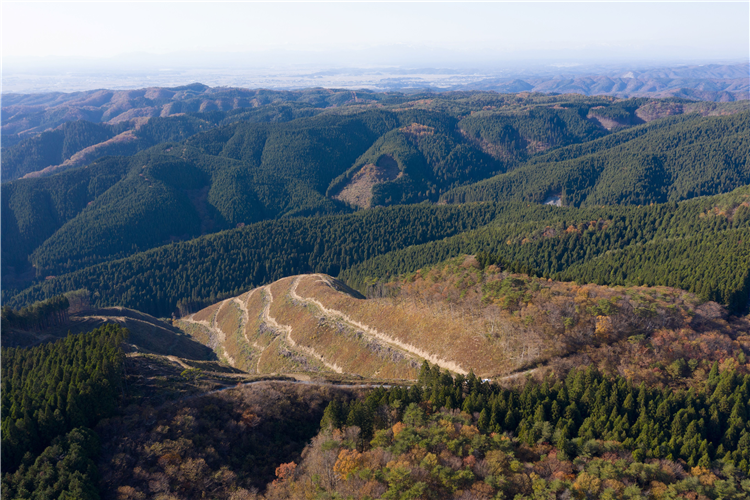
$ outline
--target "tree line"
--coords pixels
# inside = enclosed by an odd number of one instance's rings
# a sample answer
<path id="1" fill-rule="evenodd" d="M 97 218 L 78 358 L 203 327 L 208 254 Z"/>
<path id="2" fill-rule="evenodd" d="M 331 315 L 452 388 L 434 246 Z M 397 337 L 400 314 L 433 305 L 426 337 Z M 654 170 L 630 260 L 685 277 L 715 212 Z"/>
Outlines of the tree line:
<path id="1" fill-rule="evenodd" d="M 8 305 L 18 308 L 26 304 L 75 289 L 85 288 L 92 291 L 91 302 L 94 306 L 122 305 L 162 317 L 172 315 L 179 301 L 200 304 L 230 295 L 236 295 L 250 288 L 291 275 L 309 272 L 321 272 L 336 275 L 343 269 L 377 255 L 408 246 L 446 237 L 488 224 L 496 217 L 498 210 L 508 210 L 495 204 L 479 204 L 463 207 L 437 207 L 429 205 L 404 206 L 371 210 L 348 215 L 285 219 L 264 222 L 151 250 L 120 260 L 103 263 L 39 283 L 7 301 Z"/>
<path id="2" fill-rule="evenodd" d="M 34 329 L 38 330 L 55 326 L 67 323 L 69 316 L 70 300 L 64 295 L 59 295 L 48 299 L 36 302 L 17 311 L 13 310 L 7 305 L 3 306 L 1 316 L 3 329 L 10 328 L 16 328 L 24 330 Z"/>
<path id="3" fill-rule="evenodd" d="M 606 285 L 665 285 L 684 289 L 700 295 L 703 300 L 713 300 L 729 306 L 732 311 L 741 312 L 746 308 L 750 287 L 747 271 L 750 267 L 750 256 L 746 242 L 750 219 L 748 188 L 741 188 L 729 194 L 683 202 L 640 207 L 560 208 L 521 205 L 504 213 L 487 226 L 451 237 L 381 255 L 343 270 L 339 278 L 361 291 L 377 282 L 383 282 L 463 254 L 491 253 L 507 261 L 523 264 L 536 275 L 554 279 Z"/>
<path id="4" fill-rule="evenodd" d="M 746 427 L 750 378 L 730 368 L 721 371 L 716 363 L 700 387 L 681 389 L 635 386 L 622 377 L 604 375 L 591 367 L 578 369 L 559 379 L 549 377 L 540 382 L 529 380 L 521 388 L 505 388 L 470 375 L 453 375 L 425 362 L 414 386 L 375 389 L 362 399 L 332 401 L 323 413 L 320 436 L 314 440 L 300 462 L 285 464 L 277 469 L 277 479 L 267 490 L 266 499 L 287 498 L 306 493 L 325 497 L 347 493 L 360 498 L 363 491 L 379 491 L 383 498 L 444 498 L 462 490 L 480 498 L 556 498 L 565 491 L 582 498 L 647 498 L 688 498 L 679 495 L 690 492 L 712 498 L 739 498 L 750 489 L 750 433 Z"/>

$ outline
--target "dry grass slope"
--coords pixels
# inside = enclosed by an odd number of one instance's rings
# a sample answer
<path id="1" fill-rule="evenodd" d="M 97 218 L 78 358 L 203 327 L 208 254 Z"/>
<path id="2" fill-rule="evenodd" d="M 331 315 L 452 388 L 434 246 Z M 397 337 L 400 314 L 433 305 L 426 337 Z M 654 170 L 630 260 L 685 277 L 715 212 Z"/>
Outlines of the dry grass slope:
<path id="1" fill-rule="evenodd" d="M 465 256 L 375 287 L 377 298 L 366 299 L 331 276 L 320 274 L 289 277 L 205 309 L 176 323 L 186 332 L 213 349 L 233 366 L 257 374 L 301 372 L 350 374 L 365 377 L 414 380 L 424 359 L 458 374 L 473 371 L 482 378 L 510 378 L 545 365 L 547 369 L 564 370 L 575 364 L 597 364 L 606 369 L 647 379 L 668 375 L 667 365 L 679 358 L 723 361 L 750 347 L 750 321 L 746 318 L 732 318 L 716 303 L 701 304 L 693 294 L 669 288 L 583 286 L 510 273 L 492 265 L 483 270 L 474 257 Z"/>

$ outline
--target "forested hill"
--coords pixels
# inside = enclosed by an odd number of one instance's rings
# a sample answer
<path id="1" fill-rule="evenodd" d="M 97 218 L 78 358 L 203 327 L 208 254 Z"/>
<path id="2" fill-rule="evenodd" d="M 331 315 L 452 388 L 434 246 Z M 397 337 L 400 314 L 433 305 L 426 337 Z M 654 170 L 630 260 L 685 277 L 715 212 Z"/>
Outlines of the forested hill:
<path id="1" fill-rule="evenodd" d="M 14 471 L 22 462 L 28 468 L 33 462 L 34 458 L 57 438 L 77 428 L 79 432 L 90 431 L 84 427 L 93 427 L 100 419 L 112 416 L 116 411 L 120 393 L 123 356 L 121 344 L 128 332 L 116 325 L 107 325 L 89 333 L 68 337 L 59 341 L 28 349 L 2 348 L 2 435 L 3 439 L 2 472 Z M 68 472 L 87 475 L 87 459 L 93 458 L 98 450 L 95 444 L 93 453 L 90 449 L 78 450 L 85 458 L 76 460 Z M 91 479 L 79 476 L 79 482 Z"/>
<path id="2" fill-rule="evenodd" d="M 563 208 L 515 203 L 448 206 L 421 205 L 370 210 L 348 215 L 270 221 L 159 248 L 49 279 L 5 299 L 14 308 L 83 287 L 97 292 L 94 296 L 96 306 L 122 305 L 160 316 L 214 302 L 286 276 L 310 272 L 338 275 L 357 288 L 466 253 L 491 252 L 514 264 L 517 270 L 550 277 L 602 284 L 668 285 L 695 292 L 705 300 L 714 300 L 730 307 L 731 311 L 741 311 L 747 306 L 750 283 L 750 193 L 746 187 L 725 195 L 642 207 L 630 206 L 583 208 Z M 621 256 L 630 255 L 638 265 L 622 265 Z"/>
<path id="3" fill-rule="evenodd" d="M 549 96 L 529 94 L 509 95 L 475 92 L 412 95 L 363 93 L 351 102 L 335 91 L 326 98 L 278 103 L 252 108 L 153 118 L 123 132 L 114 124 L 67 123 L 60 129 L 17 144 L 16 166 L 23 169 L 51 154 L 55 160 L 78 161 L 74 150 L 111 135 L 111 148 L 134 148 L 131 155 L 110 156 L 49 176 L 13 180 L 2 184 L 2 286 L 6 296 L 46 279 L 122 258 L 160 246 L 266 220 L 351 213 L 360 208 L 439 201 L 510 200 L 542 202 L 557 194 L 569 205 L 661 202 L 724 192 L 748 182 L 748 112 L 736 113 L 742 107 L 716 105 L 705 114 L 735 113 L 727 116 L 703 116 L 693 113 L 659 119 L 664 114 L 693 109 L 679 101 L 620 100 L 574 95 Z M 131 134 L 132 142 L 113 141 L 122 134 Z"/>
<path id="4" fill-rule="evenodd" d="M 88 147 L 107 141 L 129 129 L 128 123 L 116 125 L 97 124 L 83 120 L 76 120 L 64 124 L 58 128 L 28 139 L 13 147 L 3 148 L 2 161 L 2 177 L 5 182 L 21 177 L 30 172 L 35 172 L 49 166 L 61 164 L 78 152 Z"/>
<path id="5" fill-rule="evenodd" d="M 701 198 L 683 202 L 643 206 L 565 208 L 530 206 L 497 218 L 491 225 L 452 237 L 382 255 L 342 271 L 340 278 L 361 291 L 369 285 L 399 274 L 411 272 L 461 254 L 492 253 L 513 264 L 515 270 L 558 279 L 610 285 L 666 285 L 698 293 L 703 300 L 712 300 L 728 305 L 735 313 L 748 310 L 750 292 L 750 188 L 744 187 L 725 195 Z"/>
<path id="6" fill-rule="evenodd" d="M 567 376 L 529 382 L 521 388 L 510 389 L 482 381 L 473 374 L 455 377 L 425 363 L 417 384 L 408 389 L 401 387 L 375 389 L 362 400 L 332 402 L 325 410 L 320 432 L 310 443 L 299 461 L 283 464 L 262 498 L 370 498 L 370 492 L 382 492 L 382 498 L 493 498 L 666 499 L 745 499 L 750 489 L 747 478 L 750 436 L 746 428 L 747 396 L 750 377 L 715 363 L 701 384 L 686 390 L 631 383 L 621 375 L 607 376 L 592 368 L 579 368 Z"/>
<path id="7" fill-rule="evenodd" d="M 299 103 L 286 103 L 258 108 L 239 109 L 230 111 L 208 111 L 197 113 L 180 113 L 165 117 L 137 118 L 109 123 L 97 123 L 85 120 L 66 121 L 56 128 L 37 135 L 32 135 L 9 147 L 4 136 L 2 162 L 2 177 L 4 182 L 27 176 L 34 177 L 53 174 L 72 168 L 89 164 L 105 156 L 129 156 L 163 142 L 180 141 L 195 134 L 215 127 L 237 122 L 285 122 L 302 117 L 315 115 L 323 110 Z"/>
<path id="8" fill-rule="evenodd" d="M 12 298 L 7 296 L 7 304 L 17 308 L 40 299 L 48 293 L 56 296 L 63 291 L 85 288 L 92 290 L 95 305 L 123 305 L 159 316 L 172 314 L 179 302 L 203 306 L 225 296 L 237 295 L 251 287 L 302 272 L 324 272 L 335 276 L 342 269 L 375 256 L 397 249 L 442 238 L 485 225 L 495 219 L 497 210 L 506 210 L 493 204 L 478 204 L 464 207 L 437 207 L 426 205 L 374 209 L 349 215 L 287 219 L 263 222 L 236 229 L 164 246 L 123 259 L 103 263 L 43 281 Z"/>
<path id="9" fill-rule="evenodd" d="M 551 198 L 559 198 L 562 204 L 570 206 L 661 203 L 729 191 L 750 182 L 750 111 L 731 116 L 696 118 L 689 115 L 665 119 L 614 134 L 605 138 L 580 145 L 570 146 L 533 159 L 522 167 L 475 184 L 455 189 L 443 195 L 440 200 L 450 203 L 508 200 L 542 202 Z"/>
<path id="10" fill-rule="evenodd" d="M 564 199 L 578 200 L 593 189 L 580 179 L 589 173 L 573 166 L 569 175 L 548 160 L 545 168 L 518 166 L 546 158 L 555 150 L 573 159 L 594 157 L 614 166 L 603 171 L 594 200 L 608 202 L 658 201 L 726 191 L 743 182 L 747 113 L 721 118 L 700 118 L 696 113 L 611 134 L 591 116 L 605 116 L 627 127 L 642 120 L 636 112 L 655 104 L 643 99 L 618 101 L 578 96 L 511 96 L 486 93 L 448 93 L 425 99 L 378 95 L 378 110 L 360 100 L 327 110 L 295 103 L 152 119 L 126 132 L 133 141 L 111 141 L 111 151 L 136 150 L 159 143 L 132 156 L 108 157 L 48 178 L 22 179 L 2 184 L 3 270 L 5 287 L 27 284 L 31 263 L 40 279 L 177 241 L 267 219 L 347 212 L 356 207 L 437 201 L 443 192 L 446 200 L 460 199 L 450 189 L 465 185 L 470 199 L 483 196 L 481 183 L 475 190 L 471 184 L 504 171 L 509 187 L 499 190 L 492 184 L 495 199 L 536 199 L 556 190 L 561 176 L 569 178 Z M 120 131 L 116 126 L 75 122 L 19 144 L 8 160 L 35 163 L 51 155 L 57 160 L 74 161 L 76 148 Z M 698 129 L 702 139 L 688 152 L 701 168 L 665 177 L 683 151 L 686 136 L 694 137 Z M 731 129 L 737 140 L 716 141 L 716 136 Z M 662 184 L 659 193 L 646 192 L 654 178 Z M 626 173 L 617 168 L 624 162 L 633 167 Z"/>
<path id="11" fill-rule="evenodd" d="M 351 175 L 384 155 L 394 159 L 399 174 L 395 180 L 373 187 L 375 205 L 434 200 L 449 187 L 482 179 L 513 167 L 540 149 L 530 143 L 549 137 L 545 144 L 551 148 L 601 137 L 607 132 L 581 116 L 591 105 L 602 106 L 602 99 L 570 97 L 526 99 L 488 94 L 457 94 L 417 109 L 401 109 L 397 99 L 393 110 L 369 110 L 359 105 L 301 118 L 294 111 L 316 114 L 308 108 L 263 108 L 154 119 L 133 132 L 139 144 L 162 143 L 132 156 L 103 158 L 83 168 L 69 170 L 49 178 L 19 179 L 2 185 L 3 272 L 23 270 L 32 261 L 40 277 L 115 258 L 167 243 L 266 219 L 281 217 L 348 212 L 350 208 L 335 197 Z M 504 113 L 482 117 L 460 118 L 490 104 L 502 108 Z M 48 133 L 66 146 L 64 135 L 79 126 L 70 125 L 63 131 Z M 43 135 L 16 147 L 45 142 L 48 136 Z M 567 103 L 580 104 L 584 108 L 549 108 Z M 180 143 L 165 142 L 193 135 Z"/>
<path id="12" fill-rule="evenodd" d="M 10 145 L 56 127 L 70 121 L 83 120 L 95 123 L 115 124 L 136 119 L 169 116 L 190 113 L 226 112 L 265 109 L 271 109 L 277 106 L 292 105 L 297 107 L 320 108 L 343 105 L 355 101 L 355 96 L 350 90 L 311 89 L 295 91 L 282 91 L 218 87 L 212 88 L 199 83 L 169 88 L 149 88 L 130 90 L 110 90 L 104 89 L 70 93 L 20 94 L 3 94 L 2 131 L 4 143 Z M 392 96 L 364 91 L 357 91 L 359 102 L 372 102 L 383 98 L 393 100 Z"/>
<path id="13" fill-rule="evenodd" d="M 166 243 L 173 239 L 183 239 L 269 218 L 298 213 L 317 214 L 348 210 L 341 204 L 325 198 L 314 189 L 324 190 L 331 178 L 347 168 L 375 139 L 380 130 L 371 130 L 367 124 L 378 127 L 377 118 L 370 123 L 369 114 L 353 118 L 339 115 L 295 123 L 286 127 L 247 123 L 226 126 L 181 146 L 162 145 L 131 157 L 104 158 L 83 169 L 74 169 L 49 178 L 23 179 L 3 184 L 3 265 L 22 266 L 36 249 L 32 262 L 47 275 L 60 263 L 74 265 L 118 257 Z M 223 136 L 228 142 L 226 155 L 215 149 L 216 141 Z"/>

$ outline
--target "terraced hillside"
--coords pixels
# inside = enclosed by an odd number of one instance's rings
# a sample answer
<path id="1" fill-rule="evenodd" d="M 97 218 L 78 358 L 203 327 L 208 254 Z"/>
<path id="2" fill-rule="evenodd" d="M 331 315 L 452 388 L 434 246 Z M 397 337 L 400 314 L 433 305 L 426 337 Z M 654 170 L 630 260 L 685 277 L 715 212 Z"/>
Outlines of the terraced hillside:
<path id="1" fill-rule="evenodd" d="M 387 335 L 362 326 L 341 312 L 328 308 L 317 299 L 329 294 L 356 302 L 362 301 L 363 297 L 330 276 L 317 274 L 290 277 L 213 305 L 174 323 L 201 342 L 214 349 L 220 357 L 231 365 L 251 373 L 274 373 L 308 371 L 346 373 L 385 378 L 416 378 L 423 356 L 421 351 Z"/>
<path id="2" fill-rule="evenodd" d="M 175 325 L 215 351 L 226 363 L 250 373 L 331 372 L 383 378 L 416 378 L 424 359 L 454 373 L 467 374 L 472 371 L 482 378 L 504 378 L 543 368 L 565 370 L 576 364 L 609 364 L 609 368 L 637 373 L 652 363 L 668 364 L 681 358 L 722 359 L 750 344 L 748 318 L 730 318 L 719 304 L 702 302 L 693 294 L 671 288 L 582 286 L 507 272 L 497 265 L 482 265 L 474 256 L 465 256 L 372 288 L 367 299 L 338 280 L 323 274 L 299 275 L 283 279 L 216 304 L 176 321 Z M 705 353 L 699 345 L 710 345 L 713 352 Z M 611 357 L 616 352 L 623 353 L 619 360 Z"/>

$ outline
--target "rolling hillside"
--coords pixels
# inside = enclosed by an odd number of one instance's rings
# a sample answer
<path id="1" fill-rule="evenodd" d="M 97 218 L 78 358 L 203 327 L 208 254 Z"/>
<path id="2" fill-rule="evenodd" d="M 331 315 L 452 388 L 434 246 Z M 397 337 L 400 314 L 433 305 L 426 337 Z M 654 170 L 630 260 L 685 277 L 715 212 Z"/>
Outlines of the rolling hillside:
<path id="1" fill-rule="evenodd" d="M 395 98 L 390 110 L 369 110 L 360 106 L 309 117 L 283 116 L 291 121 L 280 123 L 258 123 L 254 120 L 278 110 L 261 109 L 238 113 L 210 113 L 151 119 L 135 130 L 126 130 L 135 140 L 134 155 L 103 158 L 83 167 L 60 172 L 52 180 L 45 177 L 18 179 L 3 183 L 3 273 L 13 285 L 33 266 L 38 278 L 117 258 L 160 245 L 263 220 L 351 211 L 348 205 L 336 199 L 363 167 L 389 157 L 395 162 L 393 176 L 369 185 L 362 194 L 365 205 L 384 205 L 435 200 L 448 188 L 479 180 L 511 168 L 534 151 L 520 150 L 492 156 L 502 145 L 484 152 L 485 143 L 468 136 L 458 119 L 491 102 L 514 115 L 471 119 L 468 128 L 477 135 L 501 124 L 515 141 L 528 141 L 523 137 L 561 136 L 551 147 L 589 140 L 607 133 L 576 112 L 568 109 L 546 109 L 552 103 L 579 102 L 581 98 L 511 98 L 494 95 L 457 94 L 411 110 Z M 90 158 L 84 151 L 70 155 L 78 146 L 88 144 L 76 131 L 85 127 L 83 121 L 23 142 L 10 151 L 8 168 L 23 168 L 15 161 L 42 162 L 80 159 Z M 597 99 L 581 102 L 583 106 L 603 104 Z M 527 106 L 541 106 L 540 111 L 528 112 Z M 100 130 L 113 126 L 86 125 Z M 135 151 L 159 142 L 145 151 Z"/>
<path id="2" fill-rule="evenodd" d="M 14 180 L 2 184 L 2 279 L 4 299 L 17 306 L 77 288 L 108 288 L 91 274 L 129 265 L 124 284 L 102 294 L 100 306 L 121 305 L 168 316 L 180 302 L 206 303 L 291 274 L 322 272 L 335 273 L 393 249 L 390 235 L 367 235 L 368 227 L 355 230 L 360 243 L 373 246 L 337 257 L 309 257 L 325 246 L 324 254 L 339 242 L 352 248 L 354 235 L 337 234 L 327 243 L 308 231 L 321 216 L 342 215 L 359 208 L 443 201 L 454 203 L 483 200 L 585 205 L 661 203 L 728 191 L 750 181 L 747 161 L 748 113 L 735 106 L 712 105 L 699 109 L 681 101 L 625 100 L 581 96 L 503 95 L 473 92 L 407 96 L 372 93 L 366 100 L 336 101 L 335 92 L 321 101 L 297 102 L 284 93 L 267 107 L 152 118 L 131 133 L 152 146 L 129 156 L 111 156 L 49 176 Z M 183 276 L 161 277 L 165 269 L 194 268 L 192 251 L 210 245 L 208 235 L 228 230 L 218 241 L 233 241 L 228 248 L 244 248 L 240 229 L 248 226 L 258 242 L 289 227 L 301 238 L 286 256 L 227 262 L 227 268 L 243 272 L 212 280 L 201 271 L 182 284 Z M 64 157 L 96 135 L 90 126 L 77 122 L 59 136 L 53 152 Z M 402 245 L 421 244 L 485 225 L 490 221 L 482 218 L 445 231 L 407 229 Z M 155 296 L 145 298 L 133 280 L 144 280 L 160 289 Z M 738 300 L 722 291 L 711 297 L 735 308 Z M 560 273 L 579 256 L 564 265 L 551 263 L 543 272 Z M 181 262 L 171 262 L 169 255 L 191 249 Z M 114 125 L 96 125 L 101 133 L 115 133 Z M 718 287 L 711 285 L 703 293 L 713 294 Z M 271 222 L 304 218 L 296 222 Z"/>
<path id="3" fill-rule="evenodd" d="M 213 128 L 225 120 L 232 121 L 223 113 L 204 113 L 189 115 L 180 115 L 163 118 L 157 117 L 148 119 L 124 121 L 113 125 L 94 123 L 83 120 L 67 122 L 52 130 L 28 138 L 13 146 L 3 148 L 2 169 L 3 182 L 7 182 L 24 177 L 36 177 L 52 175 L 73 168 L 88 165 L 105 156 L 129 156 L 163 142 L 180 141 L 199 132 Z M 239 121 L 240 116 L 233 116 Z"/>
<path id="4" fill-rule="evenodd" d="M 160 316 L 170 316 L 176 309 L 185 310 L 239 293 L 250 288 L 301 272 L 326 272 L 335 275 L 343 268 L 390 251 L 456 234 L 485 225 L 492 220 L 498 207 L 493 204 L 436 207 L 421 205 L 381 208 L 351 214 L 325 217 L 294 218 L 262 222 L 142 252 L 123 259 L 101 263 L 44 280 L 6 302 L 16 307 L 62 293 L 83 288 L 99 292 L 95 306 L 121 305 Z"/>
<path id="5" fill-rule="evenodd" d="M 319 89 L 296 91 L 280 91 L 227 88 L 210 88 L 199 83 L 179 87 L 167 88 L 150 88 L 116 91 L 104 89 L 70 93 L 18 94 L 8 94 L 3 97 L 2 134 L 11 142 L 29 137 L 54 128 L 68 121 L 85 120 L 96 123 L 106 123 L 112 125 L 136 119 L 163 117 L 186 113 L 241 110 L 292 103 L 300 106 L 321 107 L 341 105 L 354 99 L 351 92 L 346 90 L 334 91 Z M 364 99 L 367 92 L 360 92 Z"/>
<path id="6" fill-rule="evenodd" d="M 151 119 L 132 133 L 139 148 L 160 143 L 130 156 L 107 157 L 50 177 L 19 179 L 3 184 L 3 259 L 4 289 L 26 287 L 30 281 L 116 259 L 165 244 L 263 220 L 339 213 L 360 207 L 443 200 L 451 202 L 514 199 L 539 202 L 558 195 L 565 204 L 635 203 L 656 202 L 727 191 L 747 181 L 746 150 L 747 112 L 713 119 L 689 114 L 610 133 L 590 116 L 607 116 L 628 126 L 638 122 L 637 111 L 655 104 L 649 100 L 610 101 L 569 96 L 524 98 L 481 94 L 457 94 L 429 101 L 396 102 L 387 109 L 366 109 L 359 105 L 316 114 L 274 123 L 252 121 L 270 110 L 230 113 L 218 112 Z M 86 144 L 82 124 L 70 125 L 71 140 L 59 137 L 54 142 Z M 44 135 L 22 143 L 43 152 Z M 679 159 L 688 155 L 692 169 L 682 169 Z M 88 156 L 79 152 L 66 160 L 77 161 Z M 500 172 L 501 176 L 481 181 Z"/>

